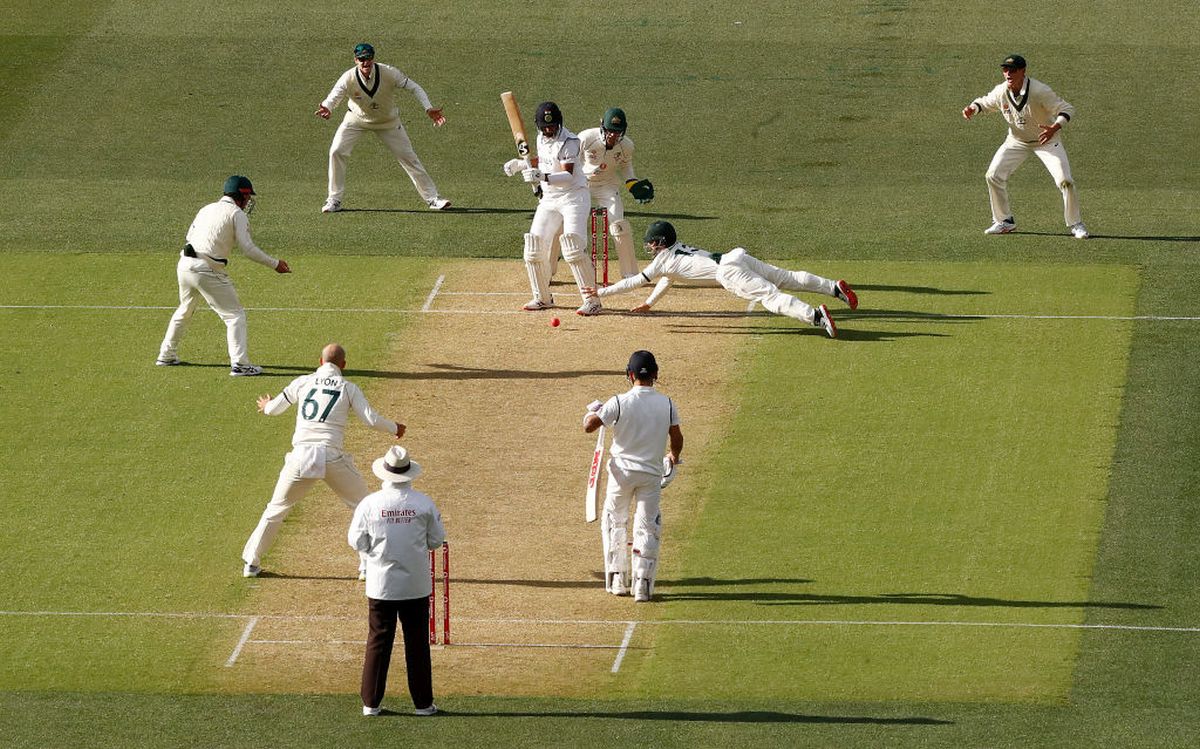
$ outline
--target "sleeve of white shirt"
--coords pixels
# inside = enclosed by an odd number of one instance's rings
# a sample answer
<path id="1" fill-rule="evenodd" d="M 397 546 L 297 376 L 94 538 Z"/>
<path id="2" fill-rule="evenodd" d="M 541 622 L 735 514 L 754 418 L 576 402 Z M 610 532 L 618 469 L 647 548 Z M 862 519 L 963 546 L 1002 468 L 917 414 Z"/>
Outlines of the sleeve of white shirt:
<path id="1" fill-rule="evenodd" d="M 628 292 L 665 276 L 663 268 L 667 257 L 665 252 L 658 252 L 648 266 L 639 273 L 624 279 L 609 286 L 597 289 L 597 295 L 601 297 Z"/>
<path id="2" fill-rule="evenodd" d="M 346 382 L 345 389 L 351 407 L 362 422 L 373 429 L 385 433 L 395 435 L 398 425 L 393 421 L 384 417 L 374 410 L 367 401 L 360 388 L 352 382 Z"/>
<path id="3" fill-rule="evenodd" d="M 646 306 L 652 306 L 665 294 L 672 284 L 672 279 L 668 276 L 663 275 L 658 281 L 655 287 L 645 301 Z"/>
<path id="4" fill-rule="evenodd" d="M 276 396 L 264 407 L 263 412 L 265 415 L 272 416 L 283 414 L 295 403 L 298 398 L 298 384 L 302 378 L 297 378 L 292 381 L 280 394 Z"/>
<path id="5" fill-rule="evenodd" d="M 625 163 L 623 171 L 623 181 L 627 182 L 632 179 L 636 179 L 635 170 L 633 164 L 633 157 L 634 145 L 632 141 L 625 137 L 624 142 L 628 157 Z"/>
<path id="6" fill-rule="evenodd" d="M 971 104 L 974 104 L 979 112 L 990 112 L 997 111 L 1001 105 L 1006 85 L 1002 83 L 997 86 L 987 94 L 974 100 Z"/>
<path id="7" fill-rule="evenodd" d="M 606 427 L 611 427 L 620 419 L 620 402 L 617 396 L 613 396 L 605 402 L 601 408 L 595 412 L 598 417 Z"/>
<path id="8" fill-rule="evenodd" d="M 401 72 L 396 70 L 397 80 L 397 86 L 409 90 L 417 99 L 424 110 L 432 109 L 433 105 L 428 96 L 421 86 Z M 403 78 L 403 82 L 400 82 L 399 78 Z"/>
<path id="9" fill-rule="evenodd" d="M 679 426 L 681 422 L 677 409 L 674 403 L 673 399 L 669 399 L 670 407 L 670 426 Z"/>
<path id="10" fill-rule="evenodd" d="M 1075 114 L 1075 108 L 1055 92 L 1048 86 L 1043 86 L 1040 90 L 1041 105 L 1049 115 L 1052 122 L 1057 118 L 1061 116 L 1067 121 L 1071 121 Z"/>
<path id="11" fill-rule="evenodd" d="M 347 542 L 351 547 L 360 552 L 367 552 L 370 548 L 370 539 L 367 521 L 367 502 L 360 502 L 354 511 L 347 535 Z"/>
<path id="12" fill-rule="evenodd" d="M 427 530 L 426 546 L 431 550 L 439 548 L 446 541 L 446 532 L 439 512 L 435 506 L 431 506 L 431 515 Z"/>
<path id="13" fill-rule="evenodd" d="M 259 248 L 253 241 L 250 234 L 248 218 L 244 212 L 239 210 L 234 215 L 234 222 L 236 243 L 243 254 L 252 260 L 273 269 L 278 265 L 278 260 L 272 257 Z"/>
<path id="14" fill-rule="evenodd" d="M 345 73 L 337 80 L 321 105 L 332 112 L 346 99 L 351 73 Z"/>

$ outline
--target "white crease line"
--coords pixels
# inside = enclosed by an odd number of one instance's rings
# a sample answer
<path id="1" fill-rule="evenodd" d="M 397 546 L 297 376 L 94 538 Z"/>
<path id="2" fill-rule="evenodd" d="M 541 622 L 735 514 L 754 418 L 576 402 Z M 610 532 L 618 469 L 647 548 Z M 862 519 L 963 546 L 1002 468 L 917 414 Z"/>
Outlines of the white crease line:
<path id="1" fill-rule="evenodd" d="M 728 626 L 749 625 L 766 626 L 916 626 L 1067 629 L 1185 633 L 1200 633 L 1200 626 L 1174 626 L 1061 623 L 934 621 L 846 620 L 728 620 L 660 619 L 656 620 L 633 620 L 637 624 L 647 625 Z M 43 611 L 0 611 L 1 616 L 55 617 L 92 617 L 208 619 L 246 619 L 280 621 L 361 621 L 361 616 L 263 614 L 259 615 L 212 612 L 79 612 Z M 609 625 L 628 624 L 630 620 L 507 618 L 456 617 L 455 621 L 489 624 L 503 623 L 533 625 Z"/>
<path id="2" fill-rule="evenodd" d="M 918 320 L 1004 319 L 1019 320 L 1107 321 L 1122 322 L 1142 321 L 1165 322 L 1176 321 L 1187 322 L 1200 322 L 1200 316 L 1120 315 L 1042 315 L 995 313 L 972 314 L 966 313 L 921 313 Z M 438 310 L 366 307 L 360 308 L 284 307 L 248 307 L 247 311 L 292 313 L 419 314 L 423 313 L 444 314 L 490 315 L 520 315 L 525 313 L 521 310 Z M 150 311 L 175 310 L 176 306 L 56 305 L 0 305 L 0 310 Z M 524 292 L 439 292 L 443 296 L 486 296 L 490 295 L 523 296 Z M 859 312 L 860 319 L 880 320 L 900 324 L 906 320 L 891 320 L 888 316 L 891 312 L 875 315 L 864 309 Z M 714 314 L 731 314 L 720 310 L 690 310 L 694 312 Z"/>
<path id="3" fill-rule="evenodd" d="M 438 277 L 422 308 L 421 312 L 429 312 L 432 306 L 433 302 L 445 280 L 445 275 L 443 274 Z"/>
<path id="4" fill-rule="evenodd" d="M 451 296 L 495 296 L 518 297 L 526 296 L 528 292 L 475 292 L 467 291 L 465 292 L 443 292 L 444 295 Z"/>
<path id="5" fill-rule="evenodd" d="M 456 642 L 448 647 L 455 648 L 469 647 L 484 648 L 532 648 L 555 649 L 605 649 L 612 650 L 625 647 L 615 645 L 579 643 L 516 643 L 496 642 L 492 643 L 474 642 Z M 300 639 L 256 639 L 247 641 L 247 644 L 282 645 L 312 645 L 316 644 L 349 645 L 362 646 L 366 644 L 366 640 L 348 640 L 336 639 L 322 640 Z"/>
<path id="6" fill-rule="evenodd" d="M 233 667 L 242 650 L 248 641 L 251 634 L 259 619 L 258 617 L 252 617 L 248 622 L 238 642 L 231 655 L 225 664 L 225 667 Z"/>
<path id="7" fill-rule="evenodd" d="M 755 305 L 756 307 L 757 301 L 751 300 L 748 304 L 745 311 L 749 313 L 753 312 Z"/>
<path id="8" fill-rule="evenodd" d="M 637 624 L 637 621 L 630 621 L 625 631 L 623 639 L 611 669 L 611 673 L 617 673 L 628 649 L 630 643 Z"/>

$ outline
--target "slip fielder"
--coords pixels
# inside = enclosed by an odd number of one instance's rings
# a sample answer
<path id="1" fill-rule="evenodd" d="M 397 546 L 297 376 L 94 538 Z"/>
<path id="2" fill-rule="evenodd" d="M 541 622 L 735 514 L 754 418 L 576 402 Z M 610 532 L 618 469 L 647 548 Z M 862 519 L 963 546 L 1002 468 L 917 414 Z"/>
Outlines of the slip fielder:
<path id="1" fill-rule="evenodd" d="M 1075 109 L 1045 84 L 1026 75 L 1026 61 L 1021 55 L 1010 55 L 1001 64 L 1004 80 L 987 94 L 974 100 L 962 110 L 962 116 L 969 121 L 976 113 L 1000 111 L 1008 126 L 1006 138 L 995 154 L 985 176 L 989 191 L 993 223 L 984 233 L 988 235 L 1006 234 L 1015 230 L 1016 223 L 1010 206 L 1007 185 L 1008 177 L 1033 153 L 1042 161 L 1062 193 L 1065 222 L 1074 238 L 1087 239 L 1089 233 L 1082 221 L 1079 204 L 1067 154 L 1059 132 L 1074 117 Z"/>

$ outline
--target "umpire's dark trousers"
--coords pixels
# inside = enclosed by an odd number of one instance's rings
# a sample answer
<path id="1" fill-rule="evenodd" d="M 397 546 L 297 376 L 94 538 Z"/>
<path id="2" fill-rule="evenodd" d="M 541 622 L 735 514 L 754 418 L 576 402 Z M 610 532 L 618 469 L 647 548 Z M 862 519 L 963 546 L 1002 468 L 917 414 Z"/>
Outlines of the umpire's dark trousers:
<path id="1" fill-rule="evenodd" d="M 433 705 L 431 659 L 428 638 L 429 598 L 421 598 L 401 600 L 380 600 L 368 598 L 369 610 L 369 630 L 362 676 L 361 695 L 364 707 L 379 708 L 384 695 L 396 631 L 396 622 L 400 621 L 403 634 L 408 687 L 414 706 L 419 709 Z"/>

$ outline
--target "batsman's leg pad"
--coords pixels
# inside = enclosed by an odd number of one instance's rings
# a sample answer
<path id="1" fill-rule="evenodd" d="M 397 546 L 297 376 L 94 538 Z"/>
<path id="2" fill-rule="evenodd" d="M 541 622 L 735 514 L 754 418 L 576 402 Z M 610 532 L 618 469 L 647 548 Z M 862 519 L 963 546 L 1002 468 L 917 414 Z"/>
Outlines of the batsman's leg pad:
<path id="1" fill-rule="evenodd" d="M 631 277 L 639 272 L 635 245 L 633 239 L 631 223 L 627 220 L 621 219 L 610 225 L 610 233 L 616 246 L 619 262 L 620 271 L 623 278 Z"/>
<path id="2" fill-rule="evenodd" d="M 626 523 L 621 520 L 618 513 L 610 510 L 607 502 L 601 518 L 601 528 L 604 556 L 606 577 L 612 573 L 622 573 L 622 579 L 626 578 L 629 567 Z"/>
<path id="3" fill-rule="evenodd" d="M 549 282 L 549 267 L 545 244 L 540 236 L 527 232 L 524 236 L 524 260 L 534 298 L 540 301 L 549 303 L 550 299 Z"/>
<path id="4" fill-rule="evenodd" d="M 583 287 L 595 287 L 595 270 L 591 263 L 591 258 L 587 251 L 587 246 L 582 236 L 572 233 L 564 233 L 560 239 L 560 243 L 564 260 L 568 263 L 581 294 L 585 301 L 589 298 L 584 296 L 582 291 Z"/>

